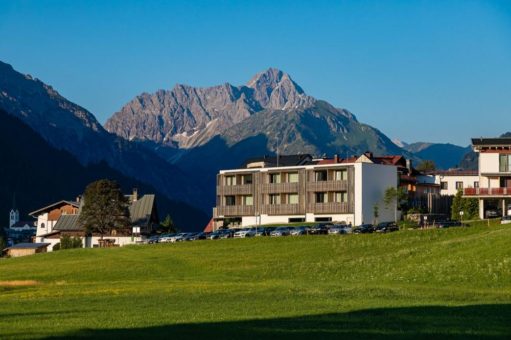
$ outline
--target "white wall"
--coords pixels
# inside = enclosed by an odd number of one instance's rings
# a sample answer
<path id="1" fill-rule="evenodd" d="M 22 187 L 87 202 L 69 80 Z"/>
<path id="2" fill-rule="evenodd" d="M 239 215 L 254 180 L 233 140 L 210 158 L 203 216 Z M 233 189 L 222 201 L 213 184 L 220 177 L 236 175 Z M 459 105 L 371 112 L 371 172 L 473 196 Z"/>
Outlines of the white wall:
<path id="1" fill-rule="evenodd" d="M 440 185 L 442 181 L 443 182 L 447 182 L 447 189 L 441 189 L 440 192 L 441 195 L 456 195 L 457 191 L 456 186 L 456 182 L 463 182 L 463 188 L 474 188 L 474 182 L 479 182 L 479 176 L 472 176 L 450 175 L 435 175 L 435 183 Z M 482 182 L 480 184 L 481 187 L 485 187 Z"/>
<path id="2" fill-rule="evenodd" d="M 497 153 L 479 153 L 479 173 L 498 173 L 499 171 L 499 154 Z"/>
<path id="3" fill-rule="evenodd" d="M 48 221 L 48 213 L 45 213 L 37 216 L 37 225 L 36 236 L 47 234 L 53 231 L 53 228 L 57 221 Z M 41 227 L 44 222 L 44 228 Z"/>
<path id="4" fill-rule="evenodd" d="M 397 187 L 398 181 L 397 172 L 397 168 L 394 166 L 366 163 L 357 163 L 355 166 L 355 225 L 359 225 L 365 223 L 373 223 L 374 215 L 374 206 L 377 205 L 379 210 L 378 222 L 390 221 L 394 221 L 395 217 L 395 210 L 393 206 L 386 207 L 383 201 L 385 191 L 390 187 Z"/>

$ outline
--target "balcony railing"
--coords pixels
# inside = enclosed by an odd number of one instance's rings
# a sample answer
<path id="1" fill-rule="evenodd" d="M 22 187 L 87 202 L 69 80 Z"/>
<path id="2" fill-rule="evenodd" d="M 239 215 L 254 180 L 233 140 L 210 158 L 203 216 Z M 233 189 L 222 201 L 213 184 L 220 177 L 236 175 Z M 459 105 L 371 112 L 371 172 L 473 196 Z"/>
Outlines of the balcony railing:
<path id="1" fill-rule="evenodd" d="M 328 203 L 312 203 L 308 204 L 308 210 L 307 212 L 317 213 L 321 214 L 322 213 L 351 213 L 348 203 L 342 203 L 330 202 Z"/>
<path id="2" fill-rule="evenodd" d="M 348 189 L 348 181 L 344 180 L 345 181 L 323 181 L 313 182 L 307 183 L 307 190 L 310 191 L 347 191 Z"/>
<path id="3" fill-rule="evenodd" d="M 301 214 L 305 213 L 301 209 L 299 204 L 277 204 L 275 205 L 263 205 L 262 208 L 262 212 L 263 214 L 274 215 L 288 215 Z"/>
<path id="4" fill-rule="evenodd" d="M 222 206 L 216 207 L 216 212 L 217 216 L 249 216 L 254 215 L 255 211 L 255 209 L 253 205 L 251 206 L 247 206 L 236 205 L 232 206 Z"/>
<path id="5" fill-rule="evenodd" d="M 217 194 L 220 195 L 247 195 L 252 194 L 254 189 L 252 184 L 246 184 L 244 185 L 220 186 L 217 186 Z"/>
<path id="6" fill-rule="evenodd" d="M 299 188 L 299 183 L 264 183 L 262 187 L 262 192 L 265 193 L 294 193 L 298 192 Z"/>
<path id="7" fill-rule="evenodd" d="M 511 188 L 507 188 L 503 187 L 505 188 L 468 188 L 464 189 L 464 195 L 467 196 L 510 196 L 511 194 Z"/>

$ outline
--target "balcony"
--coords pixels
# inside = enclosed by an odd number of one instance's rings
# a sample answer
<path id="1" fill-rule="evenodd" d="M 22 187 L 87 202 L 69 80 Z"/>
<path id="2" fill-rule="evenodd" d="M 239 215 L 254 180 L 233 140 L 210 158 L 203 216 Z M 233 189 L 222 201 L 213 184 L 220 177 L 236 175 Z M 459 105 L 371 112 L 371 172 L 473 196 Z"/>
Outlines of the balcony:
<path id="1" fill-rule="evenodd" d="M 262 212 L 263 214 L 274 215 L 292 215 L 301 214 L 305 213 L 301 209 L 299 204 L 277 204 L 275 205 L 263 205 L 262 208 Z"/>
<path id="2" fill-rule="evenodd" d="M 251 216 L 255 214 L 255 209 L 253 205 L 251 206 L 247 206 L 236 205 L 232 206 L 220 206 L 215 209 L 216 216 Z"/>
<path id="3" fill-rule="evenodd" d="M 344 180 L 345 181 L 325 181 L 311 182 L 307 184 L 307 190 L 310 191 L 318 192 L 331 191 L 347 191 L 348 189 L 348 181 Z"/>
<path id="4" fill-rule="evenodd" d="M 348 203 L 342 203 L 331 202 L 327 203 L 309 203 L 308 206 L 307 212 L 315 213 L 319 214 L 328 213 L 333 213 L 337 214 L 346 213 L 351 213 L 350 208 Z"/>
<path id="5" fill-rule="evenodd" d="M 247 195 L 252 194 L 254 189 L 252 184 L 247 184 L 243 185 L 221 186 L 217 186 L 217 195 Z"/>
<path id="6" fill-rule="evenodd" d="M 492 197 L 511 196 L 511 188 L 507 188 L 505 187 L 503 188 L 468 188 L 464 189 L 464 196 L 475 196 L 473 197 L 479 196 Z"/>
<path id="7" fill-rule="evenodd" d="M 261 188 L 262 193 L 269 193 L 267 194 L 276 193 L 297 193 L 299 190 L 299 183 L 267 183 L 263 184 L 262 189 Z"/>

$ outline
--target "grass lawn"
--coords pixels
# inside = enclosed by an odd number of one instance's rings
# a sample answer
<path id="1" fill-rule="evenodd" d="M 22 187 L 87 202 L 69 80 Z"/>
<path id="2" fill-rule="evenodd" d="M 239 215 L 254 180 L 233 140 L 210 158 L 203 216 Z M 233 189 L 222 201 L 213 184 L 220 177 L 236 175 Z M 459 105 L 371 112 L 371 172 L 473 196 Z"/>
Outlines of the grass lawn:
<path id="1" fill-rule="evenodd" d="M 407 230 L 385 235 L 356 235 L 312 236 L 204 241 L 175 244 L 148 245 L 109 249 L 90 249 L 68 250 L 20 258 L 0 260 L 0 339 L 17 338 L 71 337 L 118 338 L 304 338 L 417 338 L 450 337 L 462 339 L 473 338 L 511 338 L 511 225 L 479 225 L 468 228 L 454 228 L 442 230 Z"/>

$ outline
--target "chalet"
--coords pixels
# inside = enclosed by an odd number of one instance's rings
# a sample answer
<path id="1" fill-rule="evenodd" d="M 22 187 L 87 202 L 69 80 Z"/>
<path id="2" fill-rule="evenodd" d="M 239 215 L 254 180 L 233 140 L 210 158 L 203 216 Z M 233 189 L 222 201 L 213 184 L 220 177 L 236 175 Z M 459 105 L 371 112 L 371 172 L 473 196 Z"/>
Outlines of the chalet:
<path id="1" fill-rule="evenodd" d="M 61 201 L 35 211 L 29 215 L 37 218 L 37 230 L 36 241 L 39 242 L 49 243 L 48 251 L 52 251 L 54 246 L 60 242 L 60 238 L 65 235 L 72 237 L 78 237 L 82 239 L 83 246 L 88 248 L 108 245 L 117 246 L 121 246 L 138 242 L 151 233 L 156 225 L 159 223 L 159 219 L 155 199 L 155 195 L 149 194 L 138 198 L 138 194 L 135 190 L 132 195 L 128 195 L 131 224 L 130 229 L 123 231 L 118 231 L 114 230 L 108 235 L 86 235 L 84 228 L 78 222 L 83 202 L 79 200 L 75 202 L 69 201 Z"/>

